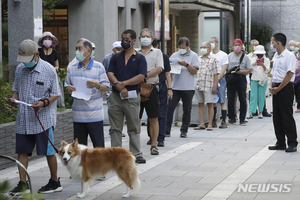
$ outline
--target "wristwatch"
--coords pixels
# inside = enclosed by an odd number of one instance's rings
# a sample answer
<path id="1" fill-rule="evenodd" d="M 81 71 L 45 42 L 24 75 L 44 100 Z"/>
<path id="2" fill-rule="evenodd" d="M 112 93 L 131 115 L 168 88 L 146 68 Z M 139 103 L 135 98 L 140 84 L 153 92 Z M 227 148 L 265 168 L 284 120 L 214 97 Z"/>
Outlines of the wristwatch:
<path id="1" fill-rule="evenodd" d="M 102 84 L 100 84 L 99 91 L 102 89 Z"/>
<path id="2" fill-rule="evenodd" d="M 184 66 L 187 67 L 188 67 L 189 64 L 188 63 Z"/>
<path id="3" fill-rule="evenodd" d="M 172 90 L 172 88 L 168 88 L 168 90 Z"/>

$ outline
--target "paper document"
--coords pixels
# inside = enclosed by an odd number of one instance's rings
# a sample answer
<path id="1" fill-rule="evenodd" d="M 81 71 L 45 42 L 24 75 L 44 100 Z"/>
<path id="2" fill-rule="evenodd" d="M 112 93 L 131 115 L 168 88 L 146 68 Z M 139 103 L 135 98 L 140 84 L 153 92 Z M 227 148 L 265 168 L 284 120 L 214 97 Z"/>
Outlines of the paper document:
<path id="1" fill-rule="evenodd" d="M 121 92 L 120 95 L 121 99 L 128 99 L 133 98 L 137 98 L 137 94 L 136 90 L 130 90 L 132 91 L 128 91 L 128 97 L 124 98 L 121 96 Z"/>
<path id="2" fill-rule="evenodd" d="M 73 85 L 76 89 L 76 91 L 73 91 L 71 96 L 79 99 L 88 100 L 91 98 L 92 93 L 92 89 L 88 88 L 87 87 L 87 80 L 85 79 L 77 79 L 79 80 L 75 80 L 77 81 L 73 83 Z"/>
<path id="3" fill-rule="evenodd" d="M 181 65 L 177 63 L 171 63 L 171 71 L 170 72 L 174 74 L 180 74 L 181 72 L 182 65 Z"/>
<path id="4" fill-rule="evenodd" d="M 13 102 L 18 104 L 22 104 L 28 106 L 30 106 L 31 108 L 32 104 L 28 104 L 28 103 L 17 100 L 14 100 Z"/>
<path id="5" fill-rule="evenodd" d="M 181 61 L 179 58 L 169 58 L 170 62 L 175 63 L 177 63 Z"/>

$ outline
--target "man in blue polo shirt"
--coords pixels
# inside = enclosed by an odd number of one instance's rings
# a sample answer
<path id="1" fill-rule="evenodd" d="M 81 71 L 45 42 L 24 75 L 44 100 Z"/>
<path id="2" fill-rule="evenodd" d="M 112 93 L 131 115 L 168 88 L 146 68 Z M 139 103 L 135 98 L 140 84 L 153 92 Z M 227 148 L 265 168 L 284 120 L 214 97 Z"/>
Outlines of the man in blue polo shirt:
<path id="1" fill-rule="evenodd" d="M 122 52 L 113 55 L 110 62 L 107 75 L 113 87 L 113 91 L 110 97 L 110 106 L 108 109 L 109 118 L 111 127 L 110 136 L 111 134 L 111 147 L 122 147 L 122 133 L 124 118 L 125 115 L 129 139 L 130 150 L 136 158 L 136 163 L 146 163 L 146 160 L 142 156 L 140 149 L 139 116 L 140 106 L 140 84 L 144 79 L 147 74 L 147 65 L 145 57 L 142 55 L 137 53 L 133 48 L 136 41 L 136 31 L 129 29 L 123 32 L 121 36 L 122 38 L 121 44 L 124 49 Z"/>
<path id="2" fill-rule="evenodd" d="M 82 39 L 77 42 L 75 54 L 76 58 L 79 62 L 79 63 L 69 65 L 67 69 L 67 75 L 65 81 L 66 91 L 71 95 L 73 91 L 77 91 L 74 85 L 77 82 L 84 80 L 86 83 L 86 88 L 92 89 L 92 94 L 88 100 L 74 97 L 74 101 L 72 106 L 74 127 L 74 139 L 78 138 L 79 143 L 82 144 L 87 145 L 87 138 L 89 134 L 92 141 L 94 147 L 104 147 L 103 118 L 104 120 L 103 105 L 103 92 L 107 91 L 110 85 L 107 77 L 106 72 L 103 66 L 100 62 L 95 61 L 91 58 L 92 46 L 91 42 L 87 40 Z"/>

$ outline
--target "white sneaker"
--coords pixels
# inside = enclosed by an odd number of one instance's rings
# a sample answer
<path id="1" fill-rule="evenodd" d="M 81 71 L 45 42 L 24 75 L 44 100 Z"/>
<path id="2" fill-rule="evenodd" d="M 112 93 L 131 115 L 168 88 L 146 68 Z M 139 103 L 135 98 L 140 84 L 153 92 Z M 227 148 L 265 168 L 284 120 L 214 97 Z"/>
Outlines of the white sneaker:
<path id="1" fill-rule="evenodd" d="M 261 114 L 259 114 L 258 117 L 258 119 L 263 119 L 263 115 Z"/>

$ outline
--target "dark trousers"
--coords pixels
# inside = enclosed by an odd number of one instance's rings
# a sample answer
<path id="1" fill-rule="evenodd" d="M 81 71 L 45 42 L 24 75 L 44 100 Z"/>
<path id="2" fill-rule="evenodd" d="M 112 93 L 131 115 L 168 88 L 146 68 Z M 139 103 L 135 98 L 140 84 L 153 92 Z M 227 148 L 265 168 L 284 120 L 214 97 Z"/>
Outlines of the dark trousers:
<path id="1" fill-rule="evenodd" d="M 104 136 L 103 125 L 103 121 L 98 121 L 100 122 L 82 123 L 73 122 L 74 128 L 74 139 L 78 138 L 79 145 L 80 144 L 87 145 L 87 139 L 89 134 L 93 144 L 94 149 L 96 147 L 105 147 Z"/>
<path id="2" fill-rule="evenodd" d="M 192 105 L 192 101 L 195 91 L 193 90 L 182 91 L 180 90 L 173 90 L 173 96 L 172 100 L 169 101 L 167 119 L 167 123 L 166 134 L 170 134 L 173 118 L 174 111 L 181 97 L 183 105 L 183 109 L 182 124 L 180 131 L 183 132 L 187 133 L 188 132 L 188 128 L 190 124 L 191 112 Z"/>
<path id="3" fill-rule="evenodd" d="M 165 83 L 165 82 L 159 84 L 160 87 L 159 92 L 160 110 L 160 116 L 158 117 L 159 127 L 159 133 L 157 141 L 164 141 L 166 133 L 167 114 L 168 107 L 167 96 L 167 91 L 168 93 L 167 87 Z M 147 120 L 147 129 L 148 135 L 150 138 L 149 124 L 149 120 Z"/>
<path id="4" fill-rule="evenodd" d="M 296 84 L 298 85 L 294 85 L 294 91 L 296 99 L 297 105 L 297 109 L 300 109 L 300 83 Z"/>
<path id="5" fill-rule="evenodd" d="M 286 146 L 285 143 L 285 135 L 287 138 L 287 142 L 288 146 L 291 146 L 296 147 L 298 143 L 297 140 L 297 133 L 295 121 L 293 117 L 293 108 L 294 92 L 292 83 L 287 84 L 282 90 L 275 95 L 273 95 L 273 121 L 277 142 L 276 144 L 280 146 Z M 280 84 L 278 84 L 272 85 L 276 87 Z"/>
<path id="6" fill-rule="evenodd" d="M 245 116 L 247 111 L 246 94 L 247 81 L 245 76 L 242 76 L 242 77 L 240 80 L 233 84 L 227 84 L 227 88 L 228 106 L 228 115 L 230 120 L 234 120 L 235 122 L 235 109 L 234 105 L 236 94 L 237 91 L 238 95 L 240 103 L 240 117 L 239 115 L 240 122 L 243 122 L 245 120 Z"/>

